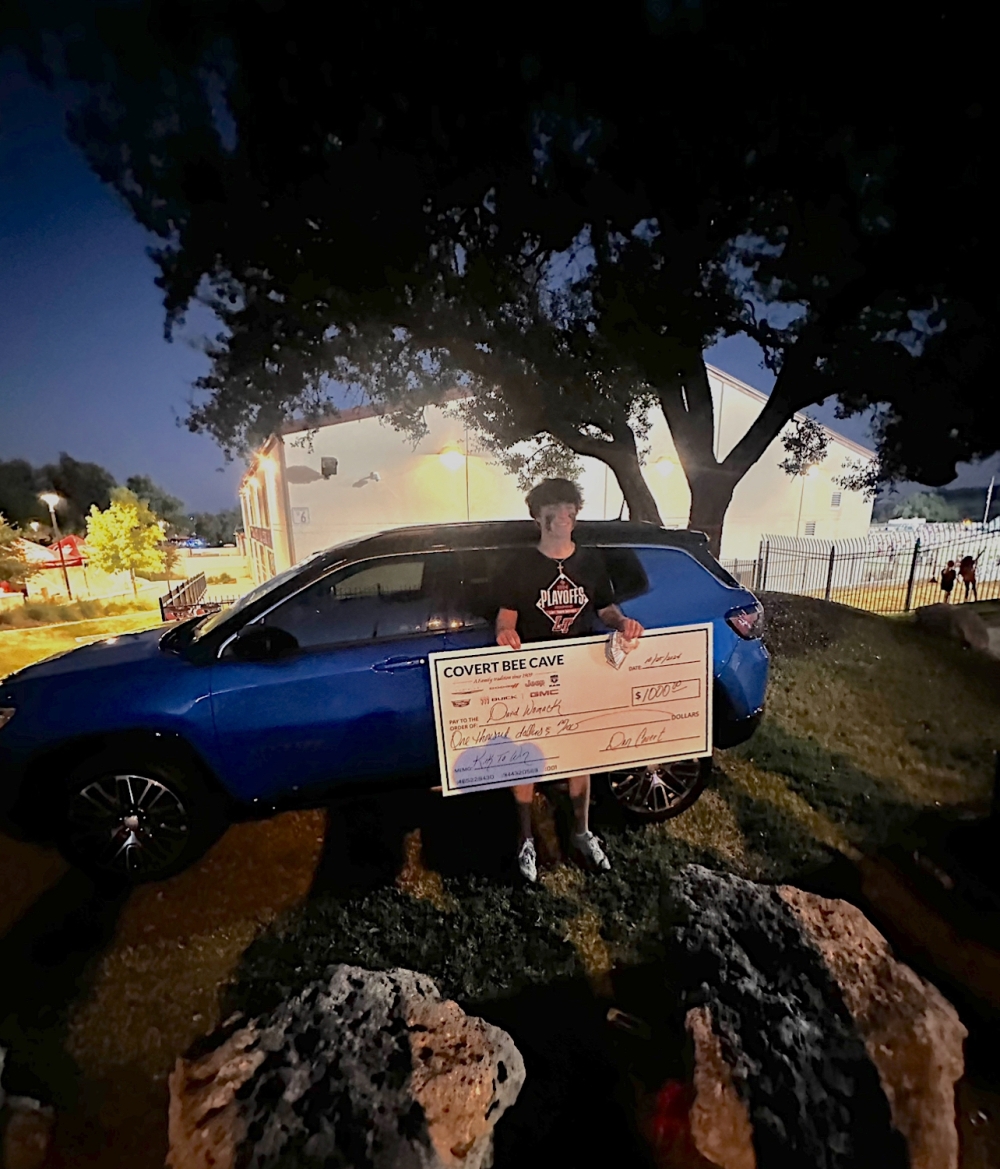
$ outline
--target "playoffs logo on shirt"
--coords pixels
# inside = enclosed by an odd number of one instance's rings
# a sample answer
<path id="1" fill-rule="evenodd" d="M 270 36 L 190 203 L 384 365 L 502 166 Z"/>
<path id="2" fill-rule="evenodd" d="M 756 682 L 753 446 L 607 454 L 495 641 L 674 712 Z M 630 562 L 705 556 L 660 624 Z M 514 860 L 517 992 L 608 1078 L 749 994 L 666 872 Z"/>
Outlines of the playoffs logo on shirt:
<path id="1" fill-rule="evenodd" d="M 584 588 L 576 584 L 566 576 L 560 563 L 557 577 L 547 589 L 541 589 L 536 606 L 552 621 L 554 634 L 567 634 L 573 623 L 588 603 L 588 597 Z"/>

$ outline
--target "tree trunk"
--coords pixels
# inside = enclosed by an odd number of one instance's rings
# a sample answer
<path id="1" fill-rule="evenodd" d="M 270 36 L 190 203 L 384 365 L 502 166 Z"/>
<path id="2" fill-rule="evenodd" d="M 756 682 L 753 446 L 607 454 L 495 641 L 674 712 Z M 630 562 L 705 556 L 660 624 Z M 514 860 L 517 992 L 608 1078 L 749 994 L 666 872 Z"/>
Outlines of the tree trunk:
<path id="1" fill-rule="evenodd" d="M 688 529 L 705 532 L 712 555 L 720 557 L 724 518 L 736 486 L 796 412 L 813 400 L 808 367 L 815 350 L 800 340 L 786 359 L 766 404 L 746 432 L 720 463 L 714 448 L 715 417 L 709 381 L 701 353 L 689 353 L 680 360 L 671 379 L 658 389 L 658 397 L 691 492 L 691 506 Z"/>
<path id="2" fill-rule="evenodd" d="M 721 554 L 721 542 L 724 519 L 740 476 L 727 473 L 720 467 L 699 469 L 688 476 L 691 498 L 691 506 L 688 525 L 689 530 L 700 531 L 707 535 L 709 552 L 718 559 Z"/>
<path id="3" fill-rule="evenodd" d="M 594 458 L 606 464 L 614 474 L 629 510 L 629 519 L 638 522 L 647 522 L 662 526 L 662 521 L 656 502 L 642 474 L 634 434 L 623 415 L 616 420 L 611 428 L 612 439 L 599 439 L 580 434 L 579 429 L 560 420 L 546 419 L 542 428 L 577 454 Z"/>
<path id="4" fill-rule="evenodd" d="M 135 574 L 134 570 L 130 569 L 130 577 L 133 590 L 134 596 L 137 600 L 137 586 Z"/>
<path id="5" fill-rule="evenodd" d="M 654 496 L 645 480 L 636 455 L 630 452 L 618 451 L 614 457 L 604 460 L 614 474 L 628 507 L 629 519 L 638 522 L 646 522 L 662 526 L 662 520 Z"/>

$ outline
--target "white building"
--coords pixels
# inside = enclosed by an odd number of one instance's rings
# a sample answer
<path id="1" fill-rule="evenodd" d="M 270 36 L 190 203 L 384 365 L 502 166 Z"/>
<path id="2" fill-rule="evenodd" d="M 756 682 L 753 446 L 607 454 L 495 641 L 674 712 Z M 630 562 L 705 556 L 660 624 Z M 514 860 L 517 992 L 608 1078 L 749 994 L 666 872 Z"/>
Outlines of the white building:
<path id="1" fill-rule="evenodd" d="M 253 578 L 260 581 L 314 553 L 343 541 L 401 525 L 522 518 L 526 515 L 524 496 L 513 477 L 476 451 L 475 440 L 448 406 L 427 410 L 428 434 L 416 445 L 368 407 L 349 409 L 314 428 L 291 424 L 265 443 L 243 481 L 240 494 Z M 778 467 L 785 454 L 779 437 L 737 486 L 723 528 L 722 559 L 756 558 L 762 533 L 842 538 L 866 534 L 873 503 L 833 483 L 847 465 L 873 461 L 872 452 L 830 430 L 827 458 L 805 476 L 791 477 Z M 644 471 L 666 527 L 686 527 L 691 497 L 666 422 L 658 409 L 651 414 L 650 451 Z M 712 366 L 708 370 L 715 408 L 717 457 L 724 457 L 744 434 L 766 402 L 766 396 Z M 584 457 L 580 484 L 584 497 L 583 519 L 618 518 L 624 503 L 613 474 L 601 462 Z"/>

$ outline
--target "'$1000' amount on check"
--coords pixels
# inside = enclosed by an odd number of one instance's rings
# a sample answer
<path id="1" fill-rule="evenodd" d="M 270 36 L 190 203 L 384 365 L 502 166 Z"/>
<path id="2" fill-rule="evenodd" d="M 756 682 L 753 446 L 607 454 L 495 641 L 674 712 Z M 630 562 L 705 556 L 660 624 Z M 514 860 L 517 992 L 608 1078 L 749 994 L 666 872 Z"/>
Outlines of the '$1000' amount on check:
<path id="1" fill-rule="evenodd" d="M 606 635 L 531 644 L 517 651 L 496 647 L 430 654 L 431 679 L 443 792 L 447 795 L 698 756 L 711 754 L 712 640 L 711 624 L 647 631 L 617 670 L 605 655 Z"/>

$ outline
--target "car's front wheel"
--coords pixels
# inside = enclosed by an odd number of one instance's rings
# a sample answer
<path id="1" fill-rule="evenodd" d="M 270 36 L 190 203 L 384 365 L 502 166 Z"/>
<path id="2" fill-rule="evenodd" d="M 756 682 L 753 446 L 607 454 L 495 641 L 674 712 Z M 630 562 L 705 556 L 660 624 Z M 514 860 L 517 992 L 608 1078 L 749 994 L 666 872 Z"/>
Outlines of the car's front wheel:
<path id="1" fill-rule="evenodd" d="M 624 812 L 636 822 L 660 822 L 678 815 L 692 806 L 704 790 L 711 773 L 712 763 L 711 756 L 636 767 L 608 773 L 607 779 L 610 792 Z"/>
<path id="2" fill-rule="evenodd" d="M 173 763 L 103 757 L 86 762 L 69 777 L 64 790 L 59 844 L 67 859 L 94 875 L 120 877 L 135 883 L 161 879 L 183 870 L 201 855 L 218 836 L 225 824 L 219 801 L 194 772 Z"/>

